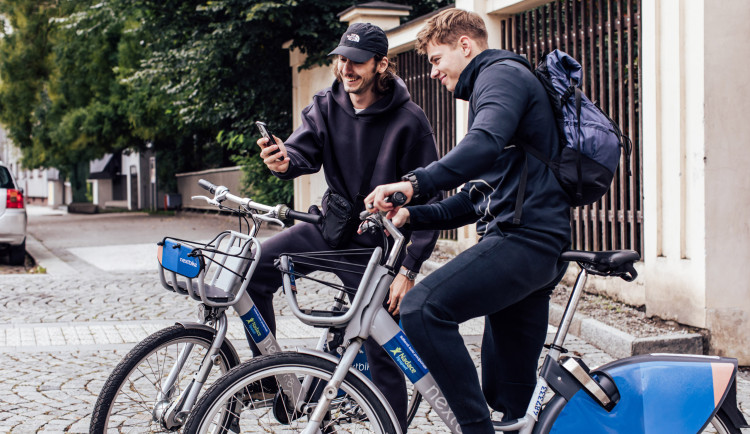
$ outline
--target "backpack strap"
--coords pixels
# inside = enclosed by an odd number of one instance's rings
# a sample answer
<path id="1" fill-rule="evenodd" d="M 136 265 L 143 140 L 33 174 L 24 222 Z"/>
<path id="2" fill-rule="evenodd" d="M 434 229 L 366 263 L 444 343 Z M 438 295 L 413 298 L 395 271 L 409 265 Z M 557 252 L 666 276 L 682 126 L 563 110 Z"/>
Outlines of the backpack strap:
<path id="1" fill-rule="evenodd" d="M 518 141 L 513 144 L 522 150 L 524 154 L 524 163 L 520 179 L 515 205 L 513 220 L 513 225 L 520 225 L 528 177 L 528 154 L 530 154 L 542 162 L 551 169 L 553 169 L 552 163 L 548 157 L 544 155 L 530 144 L 525 142 Z M 509 60 L 522 64 L 533 73 L 533 69 L 519 59 L 511 57 L 505 57 L 493 63 L 500 63 Z M 580 117 L 580 109 L 579 114 Z"/>
<path id="2" fill-rule="evenodd" d="M 517 194 L 514 212 L 513 225 L 520 225 L 521 223 L 522 210 L 526 187 L 528 175 L 528 160 L 527 153 L 524 152 L 524 165 L 522 171 L 521 177 L 519 183 L 519 188 Z"/>

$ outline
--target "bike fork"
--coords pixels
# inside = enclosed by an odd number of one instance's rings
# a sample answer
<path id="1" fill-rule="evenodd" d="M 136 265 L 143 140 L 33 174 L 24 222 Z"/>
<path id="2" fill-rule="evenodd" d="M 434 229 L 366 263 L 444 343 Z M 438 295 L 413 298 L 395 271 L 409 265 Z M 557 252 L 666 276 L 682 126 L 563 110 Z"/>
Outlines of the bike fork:
<path id="1" fill-rule="evenodd" d="M 337 366 L 332 377 L 323 389 L 323 393 L 312 414 L 309 422 L 302 434 L 316 434 L 321 432 L 320 427 L 327 413 L 332 400 L 337 397 L 338 391 L 363 343 L 362 339 L 354 339 L 341 357 L 341 361 Z"/>
<path id="2" fill-rule="evenodd" d="M 165 427 L 170 428 L 181 426 L 185 421 L 185 419 L 194 405 L 200 392 L 214 365 L 219 363 L 219 352 L 226 336 L 228 324 L 226 315 L 222 313 L 217 320 L 217 331 L 210 347 L 191 383 L 187 386 L 185 391 L 177 402 L 173 403 L 166 411 L 163 416 L 163 423 Z M 173 387 L 194 345 L 189 343 L 182 351 L 177 362 L 173 367 L 161 393 L 166 395 L 165 391 L 170 391 Z"/>

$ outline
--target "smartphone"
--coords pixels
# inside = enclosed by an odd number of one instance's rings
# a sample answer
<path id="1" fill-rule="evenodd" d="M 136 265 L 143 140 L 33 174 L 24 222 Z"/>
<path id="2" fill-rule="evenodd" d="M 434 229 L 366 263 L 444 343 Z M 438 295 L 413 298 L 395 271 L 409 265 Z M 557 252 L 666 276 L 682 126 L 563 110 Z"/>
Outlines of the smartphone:
<path id="1" fill-rule="evenodd" d="M 262 136 L 268 139 L 269 141 L 267 146 L 270 146 L 272 144 L 276 144 L 275 140 L 273 137 L 273 135 L 265 123 L 260 121 L 256 121 L 256 125 L 258 128 Z M 270 155 L 274 155 L 281 151 L 278 148 L 277 151 Z M 283 161 L 283 157 L 279 157 L 277 161 Z"/>

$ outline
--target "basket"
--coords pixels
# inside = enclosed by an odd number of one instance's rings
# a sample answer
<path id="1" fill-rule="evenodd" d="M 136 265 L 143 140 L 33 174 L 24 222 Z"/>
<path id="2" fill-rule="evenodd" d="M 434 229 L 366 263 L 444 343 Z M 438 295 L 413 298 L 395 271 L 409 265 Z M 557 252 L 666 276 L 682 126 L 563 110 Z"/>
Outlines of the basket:
<path id="1" fill-rule="evenodd" d="M 207 305 L 216 307 L 229 306 L 236 303 L 249 282 L 256 265 L 253 255 L 253 245 L 259 251 L 259 242 L 254 238 L 236 231 L 223 231 L 208 243 L 165 237 L 158 245 L 158 261 L 162 286 L 167 290 L 188 296 Z"/>

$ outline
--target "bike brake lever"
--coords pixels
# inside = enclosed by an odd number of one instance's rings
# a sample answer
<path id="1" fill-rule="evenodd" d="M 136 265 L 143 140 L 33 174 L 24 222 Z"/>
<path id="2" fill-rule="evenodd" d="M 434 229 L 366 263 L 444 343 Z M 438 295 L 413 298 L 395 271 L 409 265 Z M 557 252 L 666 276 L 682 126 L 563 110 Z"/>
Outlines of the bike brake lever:
<path id="1" fill-rule="evenodd" d="M 259 219 L 270 223 L 274 223 L 277 224 L 283 228 L 287 227 L 286 226 L 280 219 L 270 216 L 272 215 L 266 214 L 255 214 L 255 217 Z"/>
<path id="2" fill-rule="evenodd" d="M 205 196 L 192 196 L 191 199 L 193 200 L 197 200 L 202 199 L 209 203 L 210 204 L 215 206 L 219 206 L 221 204 L 220 203 L 213 199 L 209 198 Z"/>

